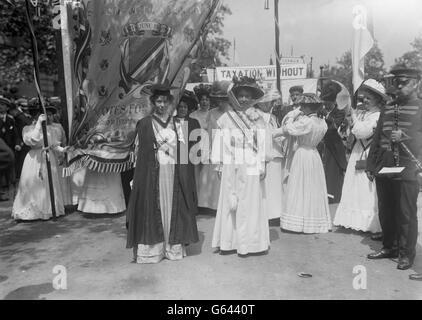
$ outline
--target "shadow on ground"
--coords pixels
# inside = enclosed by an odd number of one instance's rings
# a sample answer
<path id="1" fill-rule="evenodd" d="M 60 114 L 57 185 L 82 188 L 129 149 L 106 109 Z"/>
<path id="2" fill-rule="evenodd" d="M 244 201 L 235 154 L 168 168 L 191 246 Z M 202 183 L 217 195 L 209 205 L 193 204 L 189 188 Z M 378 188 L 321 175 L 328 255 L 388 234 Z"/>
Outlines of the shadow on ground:
<path id="1" fill-rule="evenodd" d="M 47 294 L 48 294 L 54 291 L 54 289 L 52 285 L 52 283 L 42 283 L 42 284 L 26 286 L 18 288 L 15 290 L 11 292 L 4 297 L 4 300 L 43 300 L 46 298 L 41 298 L 40 295 Z"/>

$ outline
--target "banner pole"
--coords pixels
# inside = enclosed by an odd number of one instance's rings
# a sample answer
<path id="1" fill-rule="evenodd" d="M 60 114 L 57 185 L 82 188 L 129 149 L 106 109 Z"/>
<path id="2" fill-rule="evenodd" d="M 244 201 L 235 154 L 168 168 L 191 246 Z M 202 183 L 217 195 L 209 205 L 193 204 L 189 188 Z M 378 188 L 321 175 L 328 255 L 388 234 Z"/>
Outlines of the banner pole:
<path id="1" fill-rule="evenodd" d="M 277 89 L 281 95 L 281 81 L 280 77 L 281 73 L 280 63 L 280 59 L 279 38 L 280 34 L 279 25 L 278 4 L 279 2 L 278 0 L 274 0 L 274 10 L 275 30 L 275 41 L 276 61 L 276 65 Z"/>
<path id="2" fill-rule="evenodd" d="M 41 92 L 39 78 L 38 50 L 37 47 L 37 39 L 36 39 L 32 22 L 30 15 L 30 0 L 26 0 L 26 12 L 25 10 L 27 22 L 29 28 L 31 41 L 31 47 L 34 65 L 34 79 L 39 99 L 41 106 L 41 111 L 47 116 L 44 99 Z M 56 216 L 55 199 L 54 190 L 52 180 L 52 174 L 51 167 L 49 150 L 47 149 L 45 151 L 45 155 L 47 170 L 49 189 L 50 198 L 53 220 L 54 221 L 56 220 Z M 47 125 L 45 120 L 41 122 L 42 127 L 44 148 L 48 147 Z"/>

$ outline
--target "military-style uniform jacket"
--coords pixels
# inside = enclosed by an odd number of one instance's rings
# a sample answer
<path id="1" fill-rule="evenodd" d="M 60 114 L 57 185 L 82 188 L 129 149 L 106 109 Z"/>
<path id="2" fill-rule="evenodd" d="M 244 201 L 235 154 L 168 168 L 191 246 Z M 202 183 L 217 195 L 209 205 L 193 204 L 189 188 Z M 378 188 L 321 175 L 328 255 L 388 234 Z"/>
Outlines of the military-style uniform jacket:
<path id="1" fill-rule="evenodd" d="M 401 139 L 415 156 L 421 158 L 422 152 L 422 100 L 416 99 L 404 102 L 399 105 L 397 114 L 394 105 L 385 107 L 381 114 L 371 147 L 369 153 L 367 161 L 367 170 L 375 175 L 384 167 L 394 167 L 395 165 L 393 144 L 391 140 L 391 136 L 392 130 L 400 129 L 404 134 Z M 395 178 L 406 180 L 416 180 L 416 166 L 407 153 L 399 146 L 399 167 L 405 167 L 401 175 Z"/>
<path id="2" fill-rule="evenodd" d="M 21 139 L 18 132 L 17 128 L 15 124 L 15 121 L 12 116 L 6 114 L 5 121 L 2 116 L 0 119 L 0 138 L 2 138 L 9 147 L 13 150 L 16 145 L 21 145 L 22 140 Z"/>

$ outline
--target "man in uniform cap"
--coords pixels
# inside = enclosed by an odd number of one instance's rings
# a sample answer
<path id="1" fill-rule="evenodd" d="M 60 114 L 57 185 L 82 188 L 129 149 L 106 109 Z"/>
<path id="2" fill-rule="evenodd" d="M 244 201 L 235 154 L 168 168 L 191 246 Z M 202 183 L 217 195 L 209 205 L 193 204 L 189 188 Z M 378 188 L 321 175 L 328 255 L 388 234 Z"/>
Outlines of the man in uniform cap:
<path id="1" fill-rule="evenodd" d="M 304 90 L 302 86 L 297 85 L 295 86 L 290 87 L 289 91 L 292 104 L 288 106 L 275 106 L 272 112 L 276 117 L 278 124 L 281 124 L 284 117 L 291 111 L 299 107 L 298 101 L 300 101 L 302 96 L 304 92 Z"/>
<path id="2" fill-rule="evenodd" d="M 394 96 L 397 98 L 387 105 L 381 114 L 367 160 L 367 172 L 369 177 L 373 176 L 377 177 L 376 184 L 379 199 L 379 214 L 383 235 L 383 247 L 380 251 L 369 254 L 368 259 L 378 259 L 399 257 L 397 268 L 401 270 L 409 269 L 412 265 L 415 257 L 418 231 L 417 212 L 417 201 L 419 190 L 418 182 L 421 178 L 421 172 L 418 172 L 415 163 L 403 147 L 403 143 L 415 157 L 422 157 L 422 102 L 418 97 L 417 87 L 421 77 L 421 71 L 403 66 L 395 66 L 390 72 L 393 76 L 391 80 L 395 89 Z M 380 173 L 381 168 L 405 167 L 403 171 L 388 175 Z M 398 248 L 393 246 L 397 240 Z"/>
<path id="3" fill-rule="evenodd" d="M 10 100 L 0 95 L 0 137 L 7 144 L 9 148 L 15 151 L 20 151 L 22 147 L 22 141 L 19 136 L 13 117 L 7 113 L 12 106 Z M 9 187 L 15 180 L 15 175 L 13 171 L 9 169 L 0 171 L 0 180 L 1 185 L 0 194 L 0 201 L 4 201 L 8 200 L 7 194 Z"/>

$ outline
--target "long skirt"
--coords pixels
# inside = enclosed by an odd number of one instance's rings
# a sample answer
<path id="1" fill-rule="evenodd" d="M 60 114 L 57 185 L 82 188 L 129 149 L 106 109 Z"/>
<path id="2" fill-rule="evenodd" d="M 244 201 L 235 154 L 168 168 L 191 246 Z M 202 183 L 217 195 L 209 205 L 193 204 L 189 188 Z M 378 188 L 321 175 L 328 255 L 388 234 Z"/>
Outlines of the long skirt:
<path id="1" fill-rule="evenodd" d="M 12 217 L 17 220 L 38 220 L 36 219 L 49 220 L 52 216 L 52 211 L 49 184 L 45 156 L 40 149 L 32 149 L 26 155 L 22 169 L 19 185 L 16 197 L 13 204 Z M 65 214 L 62 191 L 60 184 L 59 172 L 58 167 L 58 163 L 54 152 L 50 152 L 50 159 L 52 178 L 54 193 L 56 216 L 60 216 Z"/>
<path id="2" fill-rule="evenodd" d="M 220 188 L 220 181 L 217 174 L 215 170 L 215 165 L 209 164 L 202 164 L 199 172 L 199 176 L 197 180 L 198 200 L 198 207 L 202 207 L 217 210 Z"/>
<path id="3" fill-rule="evenodd" d="M 356 161 L 360 159 L 363 150 L 360 143 L 356 143 L 350 156 L 345 176 L 341 200 L 337 209 L 333 224 L 360 231 L 377 233 L 381 231 L 380 220 L 379 222 L 378 211 L 376 187 L 375 181 L 371 182 L 368 178 L 364 170 L 355 170 Z"/>
<path id="4" fill-rule="evenodd" d="M 329 231 L 332 226 L 329 208 L 326 184 L 323 166 L 320 156 L 316 148 L 299 147 L 295 153 L 292 162 L 287 185 L 287 196 L 286 211 L 282 215 L 280 224 L 282 229 L 298 232 L 309 233 L 324 233 Z"/>
<path id="5" fill-rule="evenodd" d="M 79 195 L 78 204 L 78 211 L 95 214 L 115 214 L 120 213 L 126 210 L 126 206 L 123 191 L 120 174 L 118 173 L 101 173 L 94 171 L 88 169 Z"/>
<path id="6" fill-rule="evenodd" d="M 223 165 L 221 185 L 218 206 L 212 240 L 212 247 L 225 251 L 237 250 L 237 253 L 242 254 L 263 252 L 269 249 L 270 244 L 268 218 L 264 205 L 264 201 L 262 195 L 264 184 L 259 175 L 248 174 L 244 165 L 230 165 Z"/>
<path id="7" fill-rule="evenodd" d="M 265 189 L 263 193 L 264 199 L 265 210 L 267 213 L 269 219 L 279 219 L 281 216 L 283 210 L 282 205 L 283 195 L 283 181 L 282 158 L 276 158 L 267 163 L 265 181 Z"/>
<path id="8" fill-rule="evenodd" d="M 166 164 L 164 165 L 160 165 L 159 172 L 159 193 L 162 223 L 163 223 L 164 238 L 164 242 L 152 245 L 138 244 L 137 248 L 135 247 L 134 251 L 137 264 L 138 263 L 157 263 L 166 258 L 170 260 L 181 260 L 186 254 L 185 246 L 181 244 L 170 245 L 169 242 L 173 198 L 174 178 L 175 164 Z"/>

